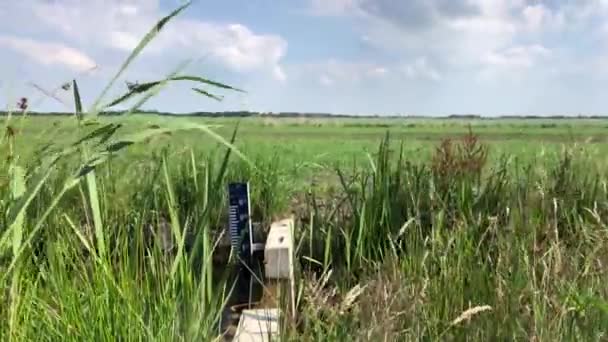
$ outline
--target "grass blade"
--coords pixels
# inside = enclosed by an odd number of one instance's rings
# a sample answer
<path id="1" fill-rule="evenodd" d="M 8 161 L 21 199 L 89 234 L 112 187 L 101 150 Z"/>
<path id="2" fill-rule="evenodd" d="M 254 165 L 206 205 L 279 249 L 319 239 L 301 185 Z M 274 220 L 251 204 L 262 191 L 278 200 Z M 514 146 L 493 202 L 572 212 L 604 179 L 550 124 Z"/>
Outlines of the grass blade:
<path id="1" fill-rule="evenodd" d="M 103 230 L 103 225 L 102 221 L 100 205 L 99 200 L 99 194 L 96 181 L 94 170 L 90 171 L 92 172 L 86 174 L 87 185 L 89 192 L 89 199 L 91 208 L 93 215 L 93 221 L 94 225 L 97 244 L 99 251 L 99 256 L 103 259 L 105 259 L 106 253 L 106 247 L 104 235 Z"/>
<path id="2" fill-rule="evenodd" d="M 103 107 L 104 108 L 112 107 L 124 102 L 137 95 L 145 93 L 164 82 L 181 81 L 191 81 L 211 85 L 215 87 L 232 90 L 240 92 L 244 92 L 243 90 L 226 85 L 222 83 L 195 76 L 172 76 L 163 80 L 143 83 L 133 87 L 126 93 L 120 96 Z M 222 97 L 212 94 L 205 90 L 197 88 L 192 88 L 192 90 L 198 93 L 214 99 L 220 101 L 222 100 Z"/>
<path id="3" fill-rule="evenodd" d="M 159 33 L 168 22 L 189 6 L 192 3 L 189 1 L 176 9 L 168 15 L 160 20 L 155 25 L 143 38 L 123 63 L 116 74 L 102 91 L 93 105 L 91 111 L 95 116 L 98 112 L 98 107 L 104 97 L 112 86 L 116 81 L 133 61 L 142 51 Z"/>
<path id="4" fill-rule="evenodd" d="M 24 169 L 17 165 L 12 165 L 10 172 L 12 198 L 17 199 L 24 195 L 26 191 L 25 180 L 25 174 Z M 25 212 L 21 212 L 16 218 L 11 227 L 13 238 L 12 249 L 14 255 L 18 251 L 21 246 L 23 234 L 25 215 L 24 217 Z"/>
<path id="5" fill-rule="evenodd" d="M 78 87 L 76 80 L 73 80 L 72 84 L 74 100 L 75 102 L 75 110 L 76 116 L 79 122 L 82 120 L 82 113 L 83 109 L 80 95 Z"/>
<path id="6" fill-rule="evenodd" d="M 218 101 L 222 101 L 223 99 L 223 97 L 212 94 L 202 89 L 198 88 L 192 88 L 192 90 L 198 93 L 208 97 L 214 99 Z"/>
<path id="7" fill-rule="evenodd" d="M 210 85 L 216 87 L 235 91 L 240 92 L 245 92 L 244 90 L 227 85 L 219 82 L 213 81 L 200 77 L 194 76 L 185 75 L 181 76 L 176 76 L 172 78 L 171 79 L 171 80 L 176 81 L 191 81 Z"/>
<path id="8" fill-rule="evenodd" d="M 218 188 L 220 187 L 222 181 L 226 171 L 230 156 L 232 149 L 228 148 L 225 155 L 224 156 L 219 172 L 215 181 L 215 187 Z M 236 139 L 238 129 L 239 125 L 239 122 L 237 122 L 230 141 L 230 145 L 233 145 Z"/>
<path id="9" fill-rule="evenodd" d="M 107 104 L 104 108 L 112 107 L 125 101 L 136 95 L 145 93 L 154 87 L 160 84 L 160 81 L 154 81 L 156 82 L 151 82 L 140 84 L 132 88 L 128 92 Z"/>
<path id="10" fill-rule="evenodd" d="M 103 225 L 101 215 L 101 210 L 99 200 L 99 194 L 94 170 L 90 170 L 92 171 L 86 174 L 86 179 L 88 190 L 89 200 L 92 212 L 97 246 L 99 250 L 99 254 L 102 259 L 105 259 L 106 253 L 106 249 L 105 240 L 103 232 Z M 82 105 L 81 98 L 77 84 L 75 80 L 73 82 L 73 90 L 75 105 L 75 111 L 78 118 L 82 115 Z M 107 139 L 109 133 L 110 135 L 114 133 L 118 127 L 111 127 L 106 131 L 102 131 Z M 88 148 L 85 147 L 83 151 L 84 157 L 87 158 L 89 153 Z"/>

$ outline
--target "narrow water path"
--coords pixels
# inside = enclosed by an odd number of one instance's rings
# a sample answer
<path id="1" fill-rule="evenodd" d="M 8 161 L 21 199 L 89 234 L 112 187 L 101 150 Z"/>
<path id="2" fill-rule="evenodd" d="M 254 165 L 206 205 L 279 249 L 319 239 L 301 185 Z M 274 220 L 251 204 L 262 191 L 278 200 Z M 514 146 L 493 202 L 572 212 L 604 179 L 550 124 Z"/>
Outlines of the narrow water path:
<path id="1" fill-rule="evenodd" d="M 264 279 L 262 256 L 258 255 L 253 259 L 253 269 L 256 273 L 255 277 L 251 277 L 251 272 L 245 267 L 241 265 L 223 265 L 230 268 L 226 271 L 229 272 L 228 286 L 235 285 L 231 295 L 228 299 L 226 305 L 222 310 L 222 314 L 220 324 L 220 329 L 223 335 L 225 341 L 231 341 L 236 333 L 236 328 L 239 322 L 241 310 L 253 308 L 261 301 L 264 294 L 264 287 L 259 281 Z"/>

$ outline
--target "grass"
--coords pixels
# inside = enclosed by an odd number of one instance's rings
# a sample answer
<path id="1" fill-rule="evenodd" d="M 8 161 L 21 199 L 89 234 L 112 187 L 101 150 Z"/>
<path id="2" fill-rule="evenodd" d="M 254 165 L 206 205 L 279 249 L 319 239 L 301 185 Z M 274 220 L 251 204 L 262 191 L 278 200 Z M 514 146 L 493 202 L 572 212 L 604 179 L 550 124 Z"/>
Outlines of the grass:
<path id="1" fill-rule="evenodd" d="M 266 227 L 273 219 L 295 214 L 298 262 L 302 272 L 297 287 L 299 316 L 282 332 L 285 340 L 579 340 L 600 341 L 608 338 L 608 288 L 605 284 L 608 255 L 608 194 L 603 120 L 542 121 L 366 120 L 294 120 L 242 119 L 237 129 L 233 119 L 166 118 L 133 114 L 150 96 L 178 77 L 178 72 L 122 98 L 137 100 L 121 117 L 97 117 L 106 102 L 101 96 L 85 111 L 74 81 L 75 117 L 27 117 L 27 111 L 3 118 L 4 133 L 0 153 L 0 340 L 10 340 L 213 340 L 219 336 L 219 320 L 233 284 L 225 265 L 213 261 L 227 221 L 226 190 L 229 181 L 247 180 L 251 183 L 254 220 Z M 127 60 L 125 68 L 158 31 L 159 24 Z M 212 81 L 188 76 L 186 80 L 216 86 Z"/>
<path id="2" fill-rule="evenodd" d="M 606 190 L 600 185 L 603 178 L 579 173 L 584 161 L 573 162 L 565 156 L 547 174 L 538 174 L 524 164 L 513 171 L 503 163 L 484 171 L 481 178 L 474 174 L 449 171 L 444 175 L 430 166 L 397 164 L 390 169 L 378 167 L 375 173 L 362 172 L 357 179 L 366 179 L 347 203 L 346 218 L 316 219 L 316 223 L 344 233 L 332 239 L 330 269 L 346 269 L 333 286 L 344 292 L 356 285 L 367 286 L 349 313 L 343 314 L 338 308 L 327 308 L 329 318 L 315 322 L 313 332 L 317 338 L 324 335 L 345 339 L 353 334 L 365 340 L 426 339 L 518 340 L 523 339 L 548 340 L 601 340 L 606 334 L 606 288 L 601 282 L 606 255 L 605 204 Z M 458 319 L 459 324 L 451 324 L 460 314 L 474 307 L 492 308 L 467 321 Z M 311 303 L 311 308 L 318 308 L 322 301 Z M 580 300 L 589 294 L 592 301 Z M 377 165 L 385 164 L 386 160 L 377 160 Z"/>

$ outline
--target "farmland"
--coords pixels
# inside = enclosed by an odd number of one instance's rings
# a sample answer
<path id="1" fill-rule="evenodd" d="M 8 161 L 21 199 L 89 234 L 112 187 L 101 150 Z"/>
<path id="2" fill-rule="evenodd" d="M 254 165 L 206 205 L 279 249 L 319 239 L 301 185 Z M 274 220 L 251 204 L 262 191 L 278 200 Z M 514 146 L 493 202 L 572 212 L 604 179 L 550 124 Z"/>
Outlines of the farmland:
<path id="1" fill-rule="evenodd" d="M 594 153 L 603 154 L 608 144 L 608 121 L 600 119 L 564 119 L 560 120 L 540 119 L 526 120 L 503 119 L 483 120 L 429 119 L 319 119 L 263 118 L 249 117 L 240 119 L 220 118 L 202 118 L 135 115 L 118 121 L 122 124 L 121 132 L 132 132 L 155 126 L 161 126 L 167 122 L 193 122 L 215 126 L 217 132 L 228 139 L 238 121 L 240 125 L 236 146 L 249 155 L 268 156 L 278 154 L 284 163 L 296 165 L 317 163 L 328 167 L 336 162 L 349 163 L 353 161 L 367 160 L 365 153 L 375 151 L 378 143 L 388 131 L 396 145 L 402 144 L 406 155 L 429 157 L 434 147 L 443 139 L 460 137 L 466 134 L 470 127 L 492 150 L 492 157 L 497 157 L 505 153 L 522 158 L 529 159 L 560 152 L 563 146 L 585 145 Z M 21 142 L 23 147 L 22 153 L 33 152 L 35 143 L 69 141 L 77 127 L 77 122 L 66 117 L 53 116 L 49 117 L 30 117 L 16 125 L 28 139 Z M 210 144 L 200 133 L 184 132 L 170 138 L 165 136 L 152 146 L 148 145 L 143 148 L 135 147 L 135 152 L 144 155 L 166 146 L 177 154 L 186 150 L 209 151 L 217 147 L 215 143 Z M 113 118 L 102 118 L 100 122 L 112 122 Z"/>
<path id="2" fill-rule="evenodd" d="M 226 224 L 226 187 L 228 182 L 248 180 L 252 186 L 253 220 L 265 227 L 274 219 L 296 215 L 297 260 L 302 268 L 298 325 L 283 331 L 286 339 L 309 340 L 456 340 L 533 339 L 545 341 L 562 339 L 599 340 L 606 338 L 608 312 L 605 267 L 608 251 L 605 126 L 604 120 L 579 120 L 313 119 L 245 118 L 241 119 L 177 118 L 137 115 L 116 118 L 100 117 L 89 125 L 79 125 L 75 117 L 13 117 L 8 124 L 13 132 L 2 143 L 0 202 L 2 235 L 1 339 L 111 339 L 115 337 L 173 340 L 209 339 L 218 336 L 217 323 L 228 283 L 220 271 L 225 267 L 205 261 Z M 64 154 L 52 168 L 21 218 L 15 221 L 13 206 L 37 184 L 37 171 L 48 165 L 44 156 L 55 156 L 101 127 L 121 123 L 106 142 L 100 134 L 78 145 L 80 150 Z M 180 246 L 176 236 L 189 235 L 183 249 L 169 253 L 158 244 L 149 244 L 145 229 L 157 229 L 168 221 L 174 246 Z M 158 132 L 109 155 L 102 163 L 92 164 L 79 153 L 86 148 L 89 154 L 143 132 Z M 229 148 L 200 129 L 162 131 L 162 127 L 187 126 L 189 122 L 210 127 L 229 142 L 236 129 L 234 145 L 243 155 L 232 152 L 223 166 Z M 95 191 L 83 171 L 85 165 L 95 165 Z"/>

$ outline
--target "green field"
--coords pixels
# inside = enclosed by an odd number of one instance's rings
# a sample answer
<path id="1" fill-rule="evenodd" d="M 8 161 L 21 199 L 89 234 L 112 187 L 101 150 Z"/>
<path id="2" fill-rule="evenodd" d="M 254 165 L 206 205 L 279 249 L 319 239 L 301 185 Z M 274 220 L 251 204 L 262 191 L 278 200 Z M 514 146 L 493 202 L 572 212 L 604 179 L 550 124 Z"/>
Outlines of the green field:
<path id="1" fill-rule="evenodd" d="M 233 88 L 198 77 L 169 75 L 156 82 L 139 85 L 114 102 L 80 99 L 75 80 L 71 85 L 76 110 L 73 116 L 29 116 L 26 110 L 0 118 L 0 341 L 210 341 L 223 339 L 222 319 L 234 296 L 233 265 L 225 254 L 228 182 L 248 181 L 251 187 L 252 217 L 262 239 L 271 222 L 291 215 L 296 220 L 297 312 L 282 316 L 282 341 L 517 341 L 605 341 L 608 337 L 608 292 L 606 268 L 608 261 L 608 198 L 607 119 L 527 120 L 382 119 L 230 118 L 174 117 L 131 114 L 171 81 L 192 81 L 217 91 Z M 117 73 L 115 81 L 172 16 L 168 16 L 148 33 Z M 128 98 L 136 102 L 118 117 L 97 114 Z M 271 292 L 264 300 L 289 313 L 289 305 Z"/>
<path id="2" fill-rule="evenodd" d="M 481 120 L 423 119 L 333 119 L 249 118 L 235 119 L 223 118 L 219 119 L 201 118 L 134 115 L 128 118 L 119 120 L 123 125 L 121 132 L 132 132 L 168 122 L 192 122 L 214 126 L 217 132 L 228 140 L 238 121 L 240 125 L 236 146 L 251 156 L 265 156 L 278 154 L 285 163 L 295 165 L 316 163 L 326 166 L 337 162 L 348 163 L 367 159 L 365 154 L 376 150 L 378 143 L 388 132 L 396 146 L 402 144 L 406 155 L 429 156 L 433 149 L 442 139 L 462 137 L 471 128 L 490 148 L 494 157 L 505 153 L 529 160 L 558 152 L 565 146 L 582 145 L 593 153 L 604 154 L 608 141 L 608 120 L 595 119 L 545 120 L 540 119 L 520 120 L 505 119 Z M 75 120 L 60 116 L 28 118 L 22 122 L 16 120 L 15 125 L 26 138 L 21 143 L 23 147 L 22 153 L 32 153 L 36 144 L 48 141 L 68 142 L 77 127 Z M 164 137 L 151 146 L 136 147 L 134 152 L 145 156 L 150 152 L 168 146 L 176 154 L 187 150 L 206 151 L 213 150 L 217 144 L 200 132 L 183 132 L 176 136 Z M 101 123 L 116 121 L 112 118 L 104 118 Z"/>
<path id="3" fill-rule="evenodd" d="M 246 180 L 252 182 L 254 219 L 265 227 L 274 219 L 295 214 L 299 247 L 296 257 L 302 269 L 299 327 L 285 330 L 287 340 L 411 340 L 476 339 L 601 340 L 606 337 L 608 312 L 605 266 L 608 248 L 605 127 L 608 120 L 481 120 L 471 121 L 440 119 L 239 119 L 178 118 L 136 115 L 128 117 L 100 117 L 89 125 L 80 125 L 74 117 L 15 117 L 1 124 L 13 131 L 3 139 L 0 185 L 2 294 L 1 339 L 29 340 L 35 338 L 84 340 L 123 337 L 130 339 L 188 340 L 217 337 L 217 321 L 230 283 L 221 271 L 225 265 L 205 261 L 226 222 L 226 186 L 229 181 Z M 234 145 L 247 160 L 232 152 L 225 167 L 221 165 L 229 148 L 202 130 L 189 130 L 160 134 L 161 129 L 188 126 L 188 122 L 207 126 L 229 141 L 239 122 Z M 148 228 L 169 236 L 177 251 L 165 252 L 159 243 L 149 242 Z M 476 146 L 463 147 L 470 130 L 487 149 L 487 159 L 475 154 Z M 91 133 L 118 123 L 122 124 L 105 142 L 102 133 L 83 141 Z M 448 138 L 465 149 L 439 152 L 438 147 Z M 456 319 L 473 306 L 486 309 L 468 320 Z M 136 142 L 107 155 L 102 154 L 120 141 Z M 31 199 L 21 217 L 14 212 L 31 193 Z M 94 173 L 85 173 L 84 165 L 94 166 Z M 108 157 L 96 164 L 94 155 Z M 140 140 L 141 132 L 154 133 Z M 65 152 L 53 165 L 50 160 Z"/>

